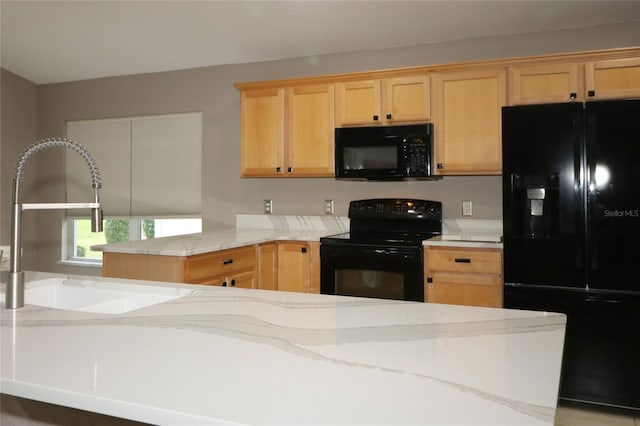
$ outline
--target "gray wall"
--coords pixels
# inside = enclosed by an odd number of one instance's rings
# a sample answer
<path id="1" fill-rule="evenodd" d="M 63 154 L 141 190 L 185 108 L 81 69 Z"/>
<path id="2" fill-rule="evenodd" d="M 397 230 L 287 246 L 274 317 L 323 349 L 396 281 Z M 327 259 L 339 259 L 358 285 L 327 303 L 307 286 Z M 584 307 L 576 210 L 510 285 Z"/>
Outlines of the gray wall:
<path id="1" fill-rule="evenodd" d="M 244 82 L 392 68 L 609 48 L 640 45 L 640 25 L 623 25 L 467 40 L 405 48 L 357 52 L 256 63 L 209 67 L 171 72 L 117 77 L 38 86 L 38 133 L 40 137 L 64 135 L 66 120 L 129 116 L 198 111 L 203 111 L 203 213 L 205 230 L 233 224 L 236 213 L 262 213 L 262 199 L 274 199 L 274 214 L 323 214 L 323 199 L 334 199 L 336 215 L 346 215 L 349 200 L 368 197 L 417 197 L 444 201 L 444 217 L 451 218 L 461 216 L 461 200 L 473 200 L 475 218 L 501 219 L 501 190 L 499 177 L 452 177 L 434 182 L 403 182 L 389 183 L 336 181 L 332 179 L 239 179 L 239 94 L 232 85 L 237 82 Z M 53 212 L 38 212 L 38 245 L 25 248 L 25 256 L 34 256 L 39 270 L 80 273 L 87 271 L 56 265 L 60 257 L 61 214 Z M 40 200 L 53 201 L 63 199 L 62 154 L 52 153 L 46 158 L 38 158 L 38 184 L 32 191 Z"/>
<path id="2" fill-rule="evenodd" d="M 0 245 L 9 245 L 10 238 L 11 184 L 14 170 L 15 160 L 26 147 L 35 140 L 37 133 L 37 86 L 21 77 L 0 68 Z M 24 218 L 24 228 L 27 230 L 35 228 L 34 218 L 27 215 Z M 25 183 L 35 181 L 34 170 L 32 170 L 30 180 L 25 179 Z M 36 168 L 31 163 L 25 167 Z M 35 263 L 35 259 L 32 259 L 31 268 Z"/>

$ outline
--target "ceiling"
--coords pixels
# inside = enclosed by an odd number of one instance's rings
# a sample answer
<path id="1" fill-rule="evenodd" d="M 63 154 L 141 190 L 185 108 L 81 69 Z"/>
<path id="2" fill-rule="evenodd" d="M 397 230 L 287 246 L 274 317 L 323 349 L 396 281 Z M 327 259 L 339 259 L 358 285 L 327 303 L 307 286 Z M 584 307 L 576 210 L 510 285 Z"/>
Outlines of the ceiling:
<path id="1" fill-rule="evenodd" d="M 425 1 L 150 1 L 58 1 L 0 0 L 1 66 L 37 84 L 237 63 L 242 63 L 343 52 L 406 46 L 505 34 L 511 34 L 635 21 L 640 22 L 640 1 Z"/>

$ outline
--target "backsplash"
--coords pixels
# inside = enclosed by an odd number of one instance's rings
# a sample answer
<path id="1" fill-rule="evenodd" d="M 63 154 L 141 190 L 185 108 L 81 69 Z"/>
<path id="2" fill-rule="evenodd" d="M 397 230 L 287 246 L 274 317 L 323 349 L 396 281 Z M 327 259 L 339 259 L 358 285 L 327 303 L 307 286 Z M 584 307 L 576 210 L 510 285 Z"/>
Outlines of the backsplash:
<path id="1" fill-rule="evenodd" d="M 243 229 L 286 230 L 327 231 L 345 232 L 349 231 L 349 217 L 337 216 L 274 215 L 244 214 L 236 214 L 236 228 Z M 502 220 L 496 220 L 464 219 L 444 219 L 442 230 L 443 234 L 470 233 L 479 232 L 494 233 L 502 236 Z"/>
<path id="2" fill-rule="evenodd" d="M 241 229 L 263 229 L 286 230 L 326 231 L 347 232 L 349 229 L 349 218 L 340 216 L 312 216 L 290 215 L 262 215 L 238 214 L 236 217 L 236 228 Z"/>
<path id="3" fill-rule="evenodd" d="M 469 219 L 443 219 L 443 228 L 442 230 L 443 234 L 478 232 L 494 233 L 502 235 L 502 220 Z"/>

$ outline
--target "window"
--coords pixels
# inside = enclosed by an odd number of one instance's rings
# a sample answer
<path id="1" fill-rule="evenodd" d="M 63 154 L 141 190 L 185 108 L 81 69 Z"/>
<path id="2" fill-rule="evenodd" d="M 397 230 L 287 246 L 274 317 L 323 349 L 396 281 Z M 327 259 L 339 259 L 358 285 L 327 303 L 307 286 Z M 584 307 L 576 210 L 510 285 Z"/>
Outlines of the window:
<path id="1" fill-rule="evenodd" d="M 102 252 L 90 250 L 94 245 L 152 238 L 157 238 L 201 232 L 201 218 L 165 218 L 147 219 L 113 218 L 104 220 L 104 231 L 99 233 L 91 233 L 91 220 L 87 218 L 70 217 L 67 222 L 68 228 L 68 236 L 67 259 L 74 262 L 99 263 L 102 259 Z"/>
<path id="2" fill-rule="evenodd" d="M 63 247 L 64 259 L 76 262 L 101 263 L 101 253 L 89 250 L 92 245 L 201 232 L 201 179 L 202 113 L 188 113 L 156 116 L 74 121 L 67 122 L 67 137 L 85 147 L 96 161 L 102 178 L 100 196 L 105 220 L 103 233 L 90 233 L 90 220 L 86 217 L 68 216 Z M 66 202 L 88 202 L 93 198 L 89 172 L 84 158 L 69 150 L 66 155 Z"/>

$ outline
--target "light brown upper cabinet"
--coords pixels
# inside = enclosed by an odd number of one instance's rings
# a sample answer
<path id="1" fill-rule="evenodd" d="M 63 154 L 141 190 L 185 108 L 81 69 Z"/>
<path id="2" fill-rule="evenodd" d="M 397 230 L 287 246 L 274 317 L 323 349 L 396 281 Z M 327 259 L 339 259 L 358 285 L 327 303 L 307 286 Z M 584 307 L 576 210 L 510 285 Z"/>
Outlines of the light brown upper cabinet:
<path id="1" fill-rule="evenodd" d="M 407 122 L 429 121 L 430 117 L 430 77 L 425 75 L 382 79 L 342 82 L 336 84 L 336 126 L 387 124 Z"/>
<path id="2" fill-rule="evenodd" d="M 247 177 L 333 177 L 334 163 L 333 159 L 334 151 L 334 84 L 322 84 L 287 88 L 250 90 L 241 91 L 241 175 Z"/>
<path id="3" fill-rule="evenodd" d="M 504 105 L 579 101 L 615 98 L 640 97 L 640 47 L 526 57 L 428 66 L 236 84 L 241 93 L 241 177 L 334 177 L 334 127 L 401 124 L 434 121 L 434 166 L 438 175 L 501 175 L 501 109 Z"/>
<path id="4" fill-rule="evenodd" d="M 509 101 L 511 105 L 522 104 L 549 103 L 633 97 L 640 96 L 640 58 L 624 58 L 585 62 L 564 63 L 524 66 L 510 68 L 510 84 Z"/>
<path id="5" fill-rule="evenodd" d="M 284 135 L 284 119 L 285 97 L 284 89 L 266 89 L 260 90 L 243 91 L 240 98 L 241 110 L 241 176 L 269 176 L 281 173 L 284 161 L 283 153 Z"/>
<path id="6" fill-rule="evenodd" d="M 626 59 L 615 59 L 587 62 L 585 65 L 587 100 L 594 99 L 624 98 L 640 96 L 640 58 L 628 58 Z"/>
<path id="7" fill-rule="evenodd" d="M 523 66 L 510 68 L 509 73 L 510 86 L 509 95 L 509 105 L 523 104 L 558 103 L 579 100 L 584 100 L 585 94 L 584 88 L 583 65 L 576 63 L 560 63 L 554 64 Z"/>
<path id="8" fill-rule="evenodd" d="M 285 157 L 287 161 L 287 174 L 294 177 L 307 176 L 334 176 L 334 84 L 306 86 L 287 89 L 288 102 L 287 115 L 287 140 L 285 144 Z"/>
<path id="9" fill-rule="evenodd" d="M 501 175 L 501 109 L 506 103 L 506 71 L 501 68 L 486 69 L 434 74 L 434 129 L 436 174 L 441 175 Z"/>

